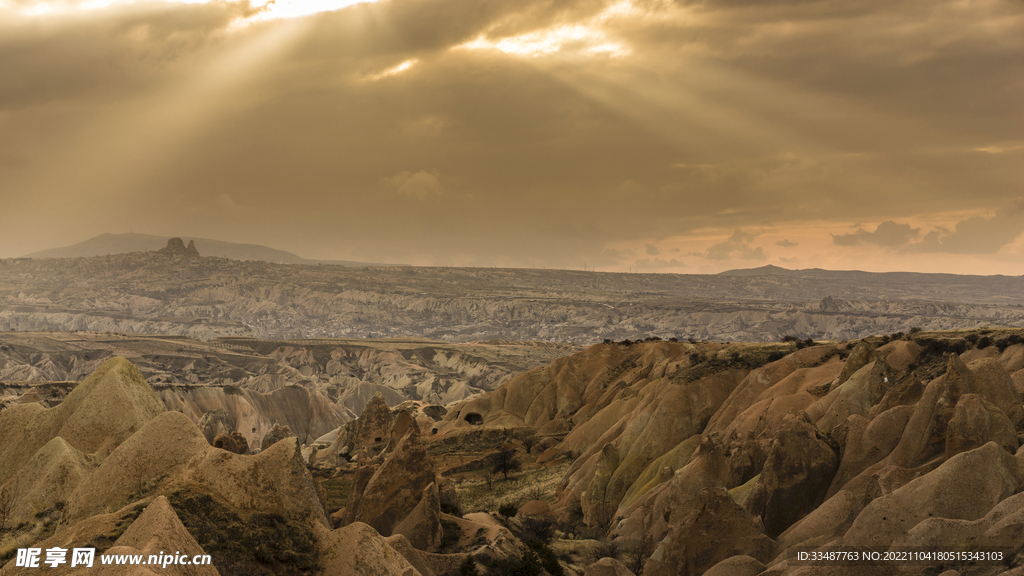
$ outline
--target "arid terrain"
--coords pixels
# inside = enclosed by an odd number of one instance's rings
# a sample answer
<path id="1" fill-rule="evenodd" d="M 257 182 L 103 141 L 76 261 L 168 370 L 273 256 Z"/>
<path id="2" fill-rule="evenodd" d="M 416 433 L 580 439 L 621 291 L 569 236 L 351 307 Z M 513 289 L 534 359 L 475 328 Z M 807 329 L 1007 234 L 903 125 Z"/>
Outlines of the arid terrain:
<path id="1" fill-rule="evenodd" d="M 287 429 L 279 421 L 256 442 L 245 436 L 253 420 L 240 401 L 260 410 L 258 377 L 212 388 L 229 399 L 204 413 L 200 383 L 176 390 L 153 381 L 153 356 L 109 357 L 96 366 L 69 371 L 65 393 L 47 395 L 41 387 L 21 392 L 0 411 L 0 571 L 16 575 L 18 548 L 93 547 L 105 555 L 149 555 L 170 548 L 212 556 L 213 566 L 121 567 L 122 574 L 354 574 L 375 576 L 536 575 L 687 575 L 920 574 L 1018 576 L 1024 572 L 1024 330 L 997 328 L 955 332 L 916 331 L 850 341 L 751 343 L 670 342 L 658 339 L 595 344 L 508 377 L 491 390 L 442 406 L 429 399 L 389 402 L 381 387 L 356 411 L 326 393 L 293 414 Z M 827 551 L 900 552 L 933 552 L 912 562 L 829 561 Z M 225 346 L 223 353 L 255 357 L 282 370 L 281 342 Z M 159 339 L 98 338 L 118 354 L 160 347 Z M 358 413 L 318 439 L 307 431 L 331 409 Z M 82 336 L 32 335 L 55 350 Z M 302 348 L 296 359 L 356 344 L 333 343 L 334 348 Z M 183 363 L 167 361 L 166 373 L 182 380 Z M 88 570 L 64 565 L 47 572 L 77 574 Z M 818 552 L 818 560 L 799 560 L 800 552 Z M 393 346 L 387 342 L 364 342 L 366 349 Z M 306 403 L 290 396 L 279 409 Z M 3 350 L 11 358 L 25 342 Z M 447 355 L 460 347 L 434 345 Z M 212 344 L 168 339 L 197 347 Z"/>
<path id="2" fill-rule="evenodd" d="M 577 349 L 571 346 L 547 343 L 498 341 L 453 344 L 424 340 L 348 340 L 338 339 L 266 341 L 238 337 L 204 341 L 185 338 L 96 333 L 29 333 L 0 334 L 0 405 L 32 399 L 46 406 L 58 405 L 75 385 L 114 356 L 130 359 L 168 409 L 182 411 L 198 423 L 204 414 L 217 410 L 229 412 L 233 427 L 243 428 L 248 444 L 258 446 L 275 422 L 289 427 L 296 433 L 316 439 L 360 414 L 367 401 L 379 392 L 393 406 L 410 399 L 445 406 L 480 392 L 493 390 L 516 373 L 546 364 Z"/>
<path id="3" fill-rule="evenodd" d="M 803 338 L 844 340 L 921 328 L 927 330 L 967 329 L 988 326 L 1024 326 L 1024 277 L 896 273 L 834 272 L 819 270 L 791 271 L 772 267 L 712 275 L 634 274 L 532 269 L 319 266 L 232 260 L 187 252 L 179 241 L 179 249 L 66 259 L 56 258 L 0 260 L 0 331 L 101 331 L 184 336 L 204 340 L 232 336 L 279 340 L 329 337 L 352 338 L 427 338 L 451 343 L 492 339 L 584 343 L 652 337 L 742 342 L 772 342 L 787 334 Z"/>

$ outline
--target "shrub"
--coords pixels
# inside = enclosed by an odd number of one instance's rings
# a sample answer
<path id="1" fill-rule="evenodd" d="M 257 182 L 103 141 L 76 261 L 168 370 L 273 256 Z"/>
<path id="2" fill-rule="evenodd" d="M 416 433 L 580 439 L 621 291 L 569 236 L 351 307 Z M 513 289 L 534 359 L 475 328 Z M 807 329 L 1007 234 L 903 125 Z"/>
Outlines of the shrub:
<path id="1" fill-rule="evenodd" d="M 557 524 L 554 518 L 547 516 L 530 516 L 523 519 L 522 528 L 521 539 L 527 542 L 536 541 L 547 545 L 555 539 L 556 526 Z"/>
<path id="2" fill-rule="evenodd" d="M 539 485 L 534 484 L 525 492 L 529 500 L 544 500 L 546 495 L 544 489 Z"/>
<path id="3" fill-rule="evenodd" d="M 1010 346 L 1024 343 L 1024 337 L 1020 334 L 1014 333 L 996 341 L 996 345 L 1001 353 Z"/>
<path id="4" fill-rule="evenodd" d="M 541 576 L 543 569 L 539 559 L 534 551 L 528 548 L 523 556 L 519 558 L 491 559 L 486 565 L 488 569 L 487 576 Z"/>
<path id="5" fill-rule="evenodd" d="M 518 512 L 518 507 L 515 503 L 509 502 L 505 502 L 498 507 L 498 513 L 506 518 L 515 516 Z"/>
<path id="6" fill-rule="evenodd" d="M 618 544 L 612 540 L 602 540 L 591 550 L 591 563 L 598 561 L 602 558 L 609 557 L 619 560 L 621 556 L 622 552 Z"/>
<path id="7" fill-rule="evenodd" d="M 459 566 L 459 576 L 480 576 L 476 561 L 468 554 Z"/>
<path id="8" fill-rule="evenodd" d="M 535 540 L 531 540 L 527 542 L 528 547 L 536 554 L 542 568 L 552 576 L 565 576 L 565 572 L 560 564 L 556 555 L 552 549 L 545 543 Z"/>
<path id="9" fill-rule="evenodd" d="M 224 576 L 245 575 L 282 575 L 307 573 L 315 569 L 318 558 L 315 535 L 307 526 L 274 514 L 254 514 L 245 520 L 207 494 L 179 491 L 169 497 L 170 503 L 187 530 L 212 557 L 215 569 Z"/>

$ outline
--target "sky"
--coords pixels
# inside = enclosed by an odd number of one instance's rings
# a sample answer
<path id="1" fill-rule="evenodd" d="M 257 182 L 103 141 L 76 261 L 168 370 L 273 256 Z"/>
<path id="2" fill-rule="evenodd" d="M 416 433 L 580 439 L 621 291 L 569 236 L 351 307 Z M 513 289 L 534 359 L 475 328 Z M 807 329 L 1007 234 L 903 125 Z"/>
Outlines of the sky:
<path id="1" fill-rule="evenodd" d="M 14 257 L 108 233 L 133 232 L 263 244 L 311 258 L 448 266 L 534 267 L 703 274 L 757 266 L 1024 275 L 1024 4 L 1019 0 L 387 0 L 167 1 L 139 0 L 0 0 L 0 257 Z"/>

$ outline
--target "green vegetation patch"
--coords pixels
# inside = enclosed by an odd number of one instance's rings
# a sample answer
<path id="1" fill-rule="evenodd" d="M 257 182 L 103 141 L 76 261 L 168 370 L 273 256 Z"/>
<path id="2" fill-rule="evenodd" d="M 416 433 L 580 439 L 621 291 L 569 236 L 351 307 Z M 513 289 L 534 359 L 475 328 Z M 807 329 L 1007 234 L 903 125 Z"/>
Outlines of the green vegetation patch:
<path id="1" fill-rule="evenodd" d="M 354 472 L 342 472 L 334 477 L 325 477 L 318 470 L 311 470 L 314 478 L 324 490 L 326 498 L 326 508 L 329 514 L 334 512 L 346 505 L 352 486 L 352 481 L 354 476 Z"/>
<path id="2" fill-rule="evenodd" d="M 214 565 L 222 576 L 263 575 L 288 575 L 309 574 L 315 570 L 318 560 L 318 553 L 313 532 L 309 527 L 275 514 L 253 514 L 246 520 L 207 494 L 179 491 L 169 496 L 169 501 L 185 527 L 212 558 Z"/>

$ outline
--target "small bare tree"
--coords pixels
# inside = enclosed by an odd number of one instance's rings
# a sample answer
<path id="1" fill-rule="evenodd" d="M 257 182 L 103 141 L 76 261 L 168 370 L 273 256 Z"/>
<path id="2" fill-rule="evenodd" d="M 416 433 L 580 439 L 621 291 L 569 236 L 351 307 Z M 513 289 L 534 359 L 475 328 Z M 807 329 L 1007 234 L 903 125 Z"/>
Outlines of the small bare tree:
<path id="1" fill-rule="evenodd" d="M 528 454 L 531 453 L 533 447 L 538 443 L 539 439 L 534 433 L 531 432 L 526 434 L 521 437 L 521 441 Z"/>
<path id="2" fill-rule="evenodd" d="M 7 525 L 13 520 L 13 513 L 19 499 L 19 495 L 13 481 L 7 489 L 0 490 L 0 533 L 7 531 L 10 527 Z"/>
<path id="3" fill-rule="evenodd" d="M 492 469 L 495 474 L 501 473 L 506 481 L 509 474 L 520 470 L 522 465 L 520 461 L 516 458 L 514 450 L 506 447 L 501 450 L 495 455 L 494 464 Z"/>

